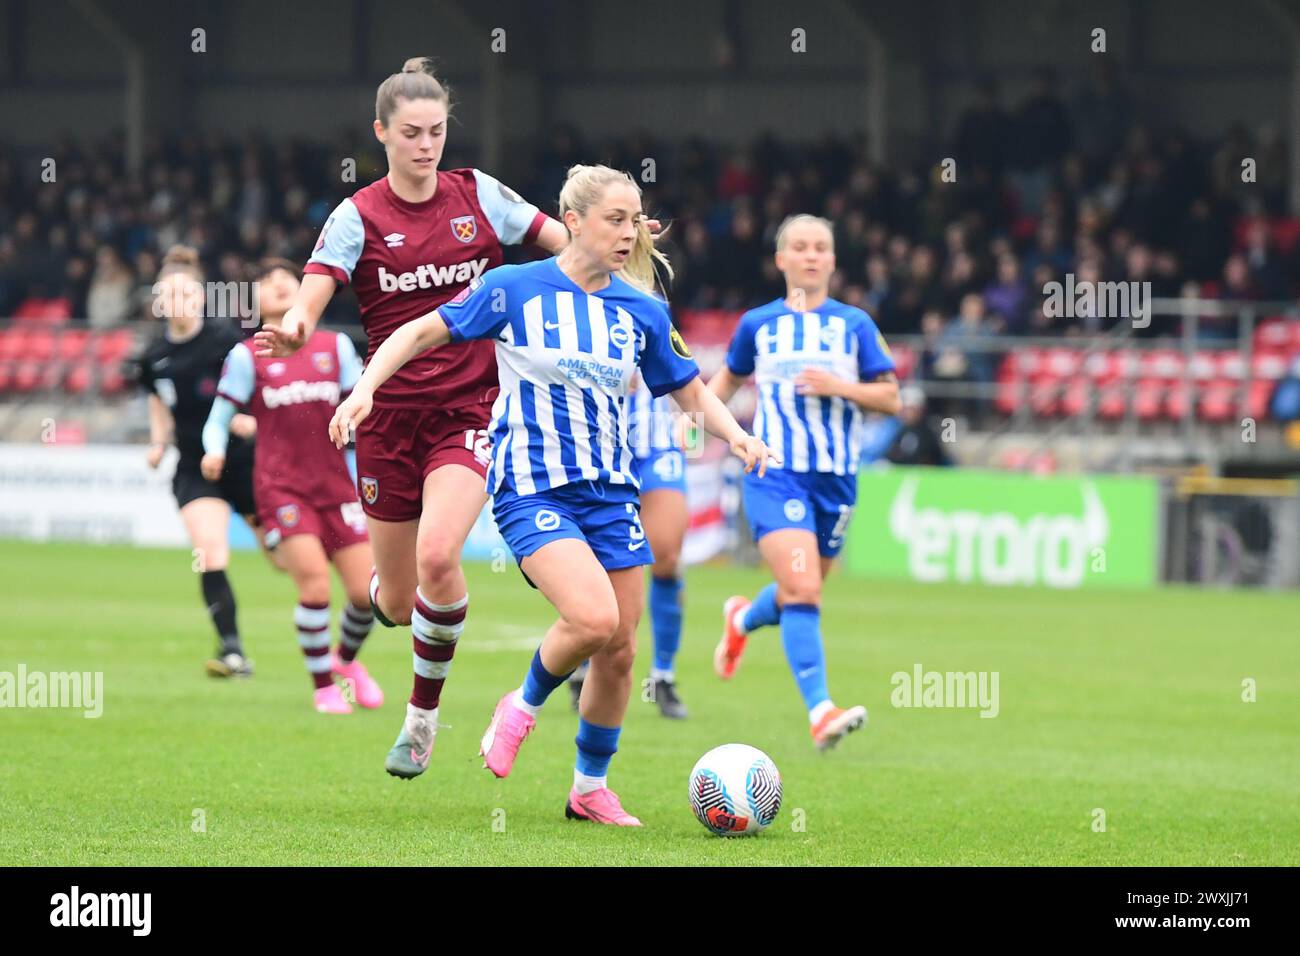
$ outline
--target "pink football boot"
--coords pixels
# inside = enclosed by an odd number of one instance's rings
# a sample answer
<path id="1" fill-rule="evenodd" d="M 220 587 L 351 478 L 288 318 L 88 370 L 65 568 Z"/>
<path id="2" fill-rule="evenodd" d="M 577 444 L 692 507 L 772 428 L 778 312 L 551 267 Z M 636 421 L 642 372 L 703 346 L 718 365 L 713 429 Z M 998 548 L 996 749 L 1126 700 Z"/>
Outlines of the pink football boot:
<path id="1" fill-rule="evenodd" d="M 353 697 L 359 706 L 369 709 L 380 708 L 385 700 L 382 690 L 360 661 L 354 660 L 349 663 L 344 663 L 336 652 L 331 657 L 331 672 L 346 681 L 352 686 Z"/>
<path id="2" fill-rule="evenodd" d="M 319 688 L 314 691 L 314 705 L 317 712 L 331 714 L 352 714 L 352 707 L 343 697 L 340 687 L 334 683 L 324 687 Z"/>
<path id="3" fill-rule="evenodd" d="M 491 721 L 481 740 L 480 753 L 484 759 L 485 766 L 498 778 L 504 778 L 509 774 L 521 744 L 537 725 L 533 717 L 513 704 L 512 700 L 517 691 L 512 690 L 501 698 L 496 707 Z"/>
<path id="4" fill-rule="evenodd" d="M 639 819 L 627 813 L 622 807 L 618 797 L 609 788 L 601 788 L 586 794 L 580 794 L 575 787 L 570 793 L 565 812 L 566 818 L 592 821 L 603 824 L 637 827 L 643 826 Z"/>

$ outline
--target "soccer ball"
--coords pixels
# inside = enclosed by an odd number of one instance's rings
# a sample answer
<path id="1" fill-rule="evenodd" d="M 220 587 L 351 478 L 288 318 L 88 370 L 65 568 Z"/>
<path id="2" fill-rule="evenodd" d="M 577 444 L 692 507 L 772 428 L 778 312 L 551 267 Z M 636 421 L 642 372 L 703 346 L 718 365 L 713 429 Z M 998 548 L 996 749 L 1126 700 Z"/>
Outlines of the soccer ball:
<path id="1" fill-rule="evenodd" d="M 742 744 L 727 744 L 715 748 L 703 755 L 692 769 L 689 780 L 689 791 L 692 808 L 697 818 L 713 834 L 721 836 L 755 835 L 770 825 L 778 814 L 782 797 L 782 784 L 779 771 L 771 759 L 759 749 Z"/>

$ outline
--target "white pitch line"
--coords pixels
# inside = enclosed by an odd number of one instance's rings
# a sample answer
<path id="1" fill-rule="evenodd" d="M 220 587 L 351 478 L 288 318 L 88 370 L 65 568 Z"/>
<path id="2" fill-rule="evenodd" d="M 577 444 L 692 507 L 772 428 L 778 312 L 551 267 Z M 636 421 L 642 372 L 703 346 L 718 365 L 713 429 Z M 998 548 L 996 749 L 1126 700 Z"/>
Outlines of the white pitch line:
<path id="1" fill-rule="evenodd" d="M 462 654 L 469 652 L 496 653 L 535 650 L 540 646 L 544 635 L 538 633 L 533 629 L 518 625 L 500 625 L 491 629 L 488 633 L 499 635 L 499 639 L 490 639 L 479 640 L 472 636 L 458 642 L 457 653 Z"/>

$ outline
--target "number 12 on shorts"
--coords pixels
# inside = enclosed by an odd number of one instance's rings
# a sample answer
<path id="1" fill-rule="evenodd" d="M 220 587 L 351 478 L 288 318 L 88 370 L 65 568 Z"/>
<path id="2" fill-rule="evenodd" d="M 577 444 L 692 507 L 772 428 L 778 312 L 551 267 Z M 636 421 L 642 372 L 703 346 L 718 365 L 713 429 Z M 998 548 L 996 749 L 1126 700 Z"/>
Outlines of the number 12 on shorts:
<path id="1" fill-rule="evenodd" d="M 489 464 L 491 457 L 491 447 L 487 429 L 466 429 L 465 434 L 465 447 L 473 453 L 476 460 L 481 464 Z"/>

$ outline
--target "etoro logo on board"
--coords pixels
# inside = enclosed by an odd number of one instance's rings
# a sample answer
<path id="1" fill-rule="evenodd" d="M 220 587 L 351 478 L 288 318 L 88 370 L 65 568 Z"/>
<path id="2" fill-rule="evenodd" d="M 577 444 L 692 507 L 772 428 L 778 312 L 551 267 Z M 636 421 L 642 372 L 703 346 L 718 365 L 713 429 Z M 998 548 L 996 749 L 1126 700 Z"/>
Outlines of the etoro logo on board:
<path id="1" fill-rule="evenodd" d="M 1061 588 L 1074 588 L 1082 585 L 1095 549 L 1103 549 L 1111 533 L 1108 513 L 1092 482 L 1080 482 L 1080 507 L 1077 513 L 1037 513 L 1021 518 L 1007 511 L 982 511 L 916 506 L 919 478 L 911 475 L 902 481 L 889 509 L 889 529 L 894 539 L 905 546 L 910 573 L 915 580 L 927 582 L 977 582 L 994 585 L 1044 585 Z"/>

